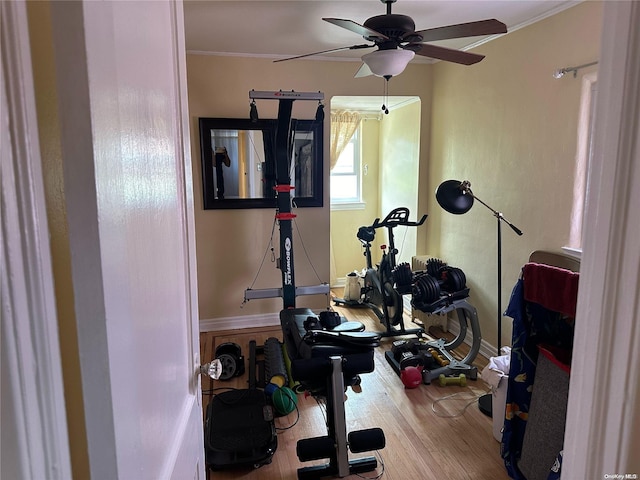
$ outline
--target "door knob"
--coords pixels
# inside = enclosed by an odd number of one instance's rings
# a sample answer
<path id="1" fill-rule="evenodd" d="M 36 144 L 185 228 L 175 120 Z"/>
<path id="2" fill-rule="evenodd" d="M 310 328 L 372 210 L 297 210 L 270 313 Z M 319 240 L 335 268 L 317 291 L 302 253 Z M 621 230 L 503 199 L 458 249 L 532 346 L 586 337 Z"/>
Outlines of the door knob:
<path id="1" fill-rule="evenodd" d="M 215 380 L 219 379 L 222 373 L 222 364 L 219 359 L 215 359 L 210 362 L 200 366 L 200 374 L 206 375 Z"/>

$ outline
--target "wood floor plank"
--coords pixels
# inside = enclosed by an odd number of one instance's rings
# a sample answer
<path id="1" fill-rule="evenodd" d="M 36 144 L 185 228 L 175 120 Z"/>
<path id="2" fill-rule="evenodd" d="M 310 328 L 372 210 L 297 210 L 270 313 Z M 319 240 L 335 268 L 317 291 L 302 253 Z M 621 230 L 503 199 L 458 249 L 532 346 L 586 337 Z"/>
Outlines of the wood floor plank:
<path id="1" fill-rule="evenodd" d="M 380 458 L 377 472 L 368 472 L 352 478 L 374 478 L 384 470 L 381 479 L 394 480 L 468 480 L 505 480 L 509 479 L 500 456 L 500 445 L 493 437 L 491 419 L 479 412 L 476 398 L 488 391 L 488 386 L 481 380 L 469 381 L 466 387 L 451 386 L 441 387 L 436 382 L 413 389 L 406 389 L 383 355 L 391 346 L 394 338 L 386 338 L 375 352 L 375 372 L 362 375 L 361 394 L 347 388 L 345 408 L 348 431 L 374 427 L 383 428 L 387 447 L 375 453 Z M 297 479 L 297 469 L 325 461 L 300 462 L 295 454 L 298 439 L 326 435 L 326 419 L 323 407 L 313 398 L 300 394 L 298 398 L 298 411 L 275 419 L 278 435 L 278 448 L 271 463 L 258 469 L 235 469 L 210 472 L 209 480 L 245 479 L 250 480 Z M 237 342 L 248 359 L 248 343 L 254 339 L 259 346 L 270 336 L 282 339 L 281 330 L 277 327 L 236 331 L 201 333 L 201 346 L 203 362 L 214 354 L 217 346 L 225 342 Z M 368 330 L 378 331 L 384 329 L 370 309 L 333 307 L 349 320 L 362 322 Z M 217 381 L 211 383 L 214 388 L 228 387 L 247 388 L 247 374 L 227 382 Z M 488 361 L 479 355 L 474 363 L 480 371 Z M 468 351 L 468 346 L 462 345 L 457 352 L 461 359 Z M 349 454 L 351 459 L 375 454 L 369 452 L 360 454 Z M 430 332 L 436 337 L 447 332 Z M 415 326 L 406 318 L 407 328 Z M 203 404 L 209 403 L 204 395 Z"/>

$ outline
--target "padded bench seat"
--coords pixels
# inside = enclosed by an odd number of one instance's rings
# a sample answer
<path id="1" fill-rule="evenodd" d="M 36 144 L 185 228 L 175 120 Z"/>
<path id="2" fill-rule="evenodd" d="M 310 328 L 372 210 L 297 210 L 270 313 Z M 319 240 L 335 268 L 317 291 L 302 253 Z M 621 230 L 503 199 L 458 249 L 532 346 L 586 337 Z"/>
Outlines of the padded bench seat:
<path id="1" fill-rule="evenodd" d="M 357 375 L 361 373 L 371 373 L 374 369 L 374 348 L 379 345 L 380 335 L 374 332 L 361 331 L 363 327 L 357 322 L 343 322 L 339 326 L 331 330 L 321 329 L 305 329 L 305 323 L 311 318 L 315 318 L 319 321 L 319 317 L 311 310 L 307 308 L 294 308 L 280 311 L 280 318 L 284 341 L 288 356 L 291 361 L 293 378 L 311 391 L 324 387 L 325 383 L 323 376 L 330 371 L 330 356 L 343 356 L 343 374 L 345 385 L 353 385 L 357 380 Z M 347 326 L 349 330 L 356 329 L 360 331 L 341 331 L 341 325 Z"/>

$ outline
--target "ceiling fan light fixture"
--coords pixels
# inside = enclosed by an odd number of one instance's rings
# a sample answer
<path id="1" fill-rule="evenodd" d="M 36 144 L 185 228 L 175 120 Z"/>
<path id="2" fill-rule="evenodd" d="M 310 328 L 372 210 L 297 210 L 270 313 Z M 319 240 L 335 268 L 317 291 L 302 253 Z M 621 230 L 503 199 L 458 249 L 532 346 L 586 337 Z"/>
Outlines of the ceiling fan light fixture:
<path id="1" fill-rule="evenodd" d="M 408 64 L 415 56 L 415 52 L 411 50 L 399 49 L 388 49 L 386 50 L 379 50 L 366 54 L 361 57 L 363 62 L 367 65 L 373 74 L 381 77 L 396 76 L 403 72 Z"/>

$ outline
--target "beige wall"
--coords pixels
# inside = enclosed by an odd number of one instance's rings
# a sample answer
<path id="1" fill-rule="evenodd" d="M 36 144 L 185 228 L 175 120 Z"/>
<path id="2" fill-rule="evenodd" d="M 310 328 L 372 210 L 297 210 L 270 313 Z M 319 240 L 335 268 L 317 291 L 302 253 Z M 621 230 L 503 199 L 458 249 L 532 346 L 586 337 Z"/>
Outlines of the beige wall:
<path id="1" fill-rule="evenodd" d="M 415 101 L 393 111 L 383 121 L 381 131 L 381 162 L 379 184 L 380 192 L 380 207 L 379 216 L 383 218 L 396 207 L 408 207 L 410 214 L 409 221 L 416 221 L 424 212 L 418 210 L 418 198 L 420 187 L 418 179 L 418 173 L 420 168 L 421 101 Z M 399 252 L 396 259 L 398 263 L 411 261 L 411 257 L 417 253 L 416 249 L 417 227 L 396 227 L 393 232 L 395 245 Z M 380 229 L 377 233 L 385 244 L 389 241 L 387 229 Z"/>
<path id="2" fill-rule="evenodd" d="M 259 314 L 277 313 L 282 307 L 281 299 L 252 300 L 241 309 L 244 292 L 256 276 L 269 241 L 274 213 L 268 209 L 252 210 L 203 210 L 199 144 L 197 121 L 198 117 L 230 117 L 247 118 L 249 114 L 248 90 L 267 90 L 323 91 L 328 106 L 333 95 L 383 95 L 383 80 L 375 77 L 354 80 L 353 75 L 358 67 L 358 63 L 302 60 L 274 64 L 271 60 L 198 55 L 187 55 L 187 67 L 194 182 L 197 255 L 198 259 L 199 305 L 201 319 L 225 318 Z M 299 242 L 299 237 L 294 235 L 296 285 L 311 285 L 329 281 L 329 226 L 330 218 L 328 181 L 329 171 L 324 169 L 324 207 L 298 209 L 296 222 L 303 238 L 305 248 L 320 279 L 317 278 Z M 411 64 L 403 75 L 390 81 L 389 94 L 415 95 L 428 105 L 430 93 L 430 65 Z M 267 259 L 253 288 L 281 287 L 280 271 Z M 294 116 L 298 118 L 313 118 L 317 104 L 313 102 L 294 102 Z M 275 118 L 277 114 L 277 101 L 257 101 L 260 118 Z M 298 305 L 324 309 L 329 304 L 324 296 L 298 298 Z M 325 134 L 324 143 L 325 165 L 328 165 L 329 139 L 329 120 L 328 108 L 324 126 Z M 428 141 L 423 131 L 421 152 L 429 152 L 424 142 Z M 423 125 L 429 122 L 423 109 Z M 277 233 L 273 244 L 278 251 Z"/>
<path id="3" fill-rule="evenodd" d="M 556 80 L 551 75 L 557 68 L 585 64 L 598 59 L 602 3 L 585 2 L 564 12 L 477 48 L 478 52 L 488 55 L 484 62 L 467 69 L 441 62 L 434 66 L 433 114 L 432 142 L 426 190 L 433 193 L 441 181 L 448 179 L 470 180 L 474 194 L 498 211 L 523 231 L 525 235 L 518 237 L 503 223 L 503 275 L 502 304 L 504 309 L 521 267 L 533 249 L 559 249 L 568 242 L 580 91 L 580 76 L 597 68 L 583 69 L 575 80 L 571 74 Z M 444 212 L 431 199 L 427 232 L 429 252 L 439 252 L 443 259 L 465 271 L 471 290 L 471 301 L 478 310 L 483 336 L 489 343 L 495 344 L 497 335 L 496 220 L 490 211 L 477 202 L 467 214 L 458 216 Z M 502 344 L 510 344 L 510 320 L 504 320 Z"/>

